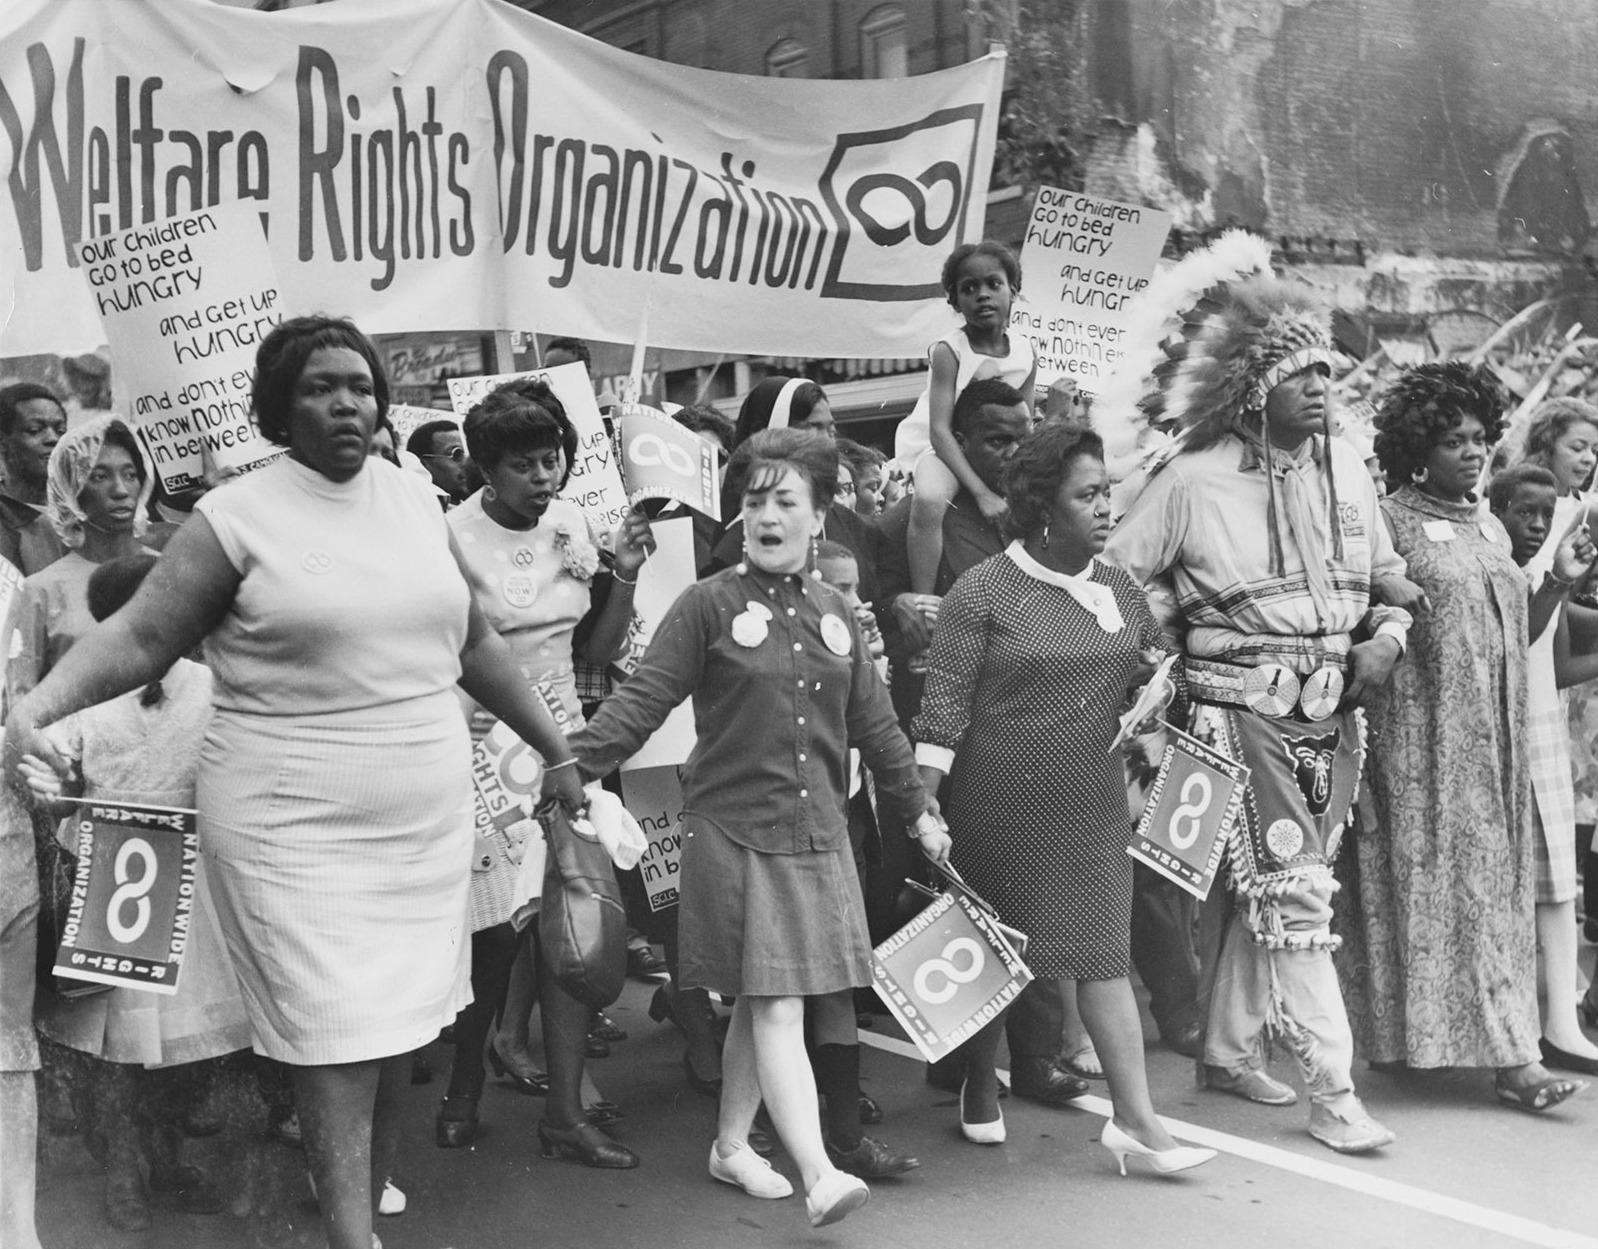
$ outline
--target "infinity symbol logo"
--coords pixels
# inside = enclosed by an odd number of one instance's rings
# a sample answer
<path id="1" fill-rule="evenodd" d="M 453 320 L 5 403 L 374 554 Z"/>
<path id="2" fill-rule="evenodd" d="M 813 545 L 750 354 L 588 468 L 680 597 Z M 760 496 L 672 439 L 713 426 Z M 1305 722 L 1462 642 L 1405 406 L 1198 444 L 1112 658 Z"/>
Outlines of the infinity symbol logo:
<path id="1" fill-rule="evenodd" d="M 868 238 L 878 246 L 895 246 L 911 236 L 911 225 L 904 223 L 886 224 L 868 210 L 865 204 L 867 197 L 878 191 L 891 191 L 904 200 L 913 214 L 915 239 L 922 245 L 935 245 L 944 239 L 957 222 L 962 206 L 963 183 L 959 167 L 950 160 L 942 160 L 934 163 L 912 180 L 893 173 L 868 174 L 857 179 L 846 192 L 845 204 L 849 212 L 861 225 Z M 947 213 L 942 222 L 934 227 L 928 220 L 928 200 L 922 189 L 930 190 L 940 182 L 949 186 Z"/>
<path id="2" fill-rule="evenodd" d="M 972 982 L 979 976 L 985 963 L 985 956 L 982 946 L 971 937 L 957 937 L 947 943 L 940 956 L 926 961 L 917 970 L 913 978 L 912 986 L 917 996 L 930 1005 L 942 1005 L 956 996 L 959 986 Z M 963 968 L 957 966 L 953 959 L 962 952 L 968 956 L 970 962 Z M 932 983 L 935 975 L 943 980 L 942 987 L 933 990 Z"/>

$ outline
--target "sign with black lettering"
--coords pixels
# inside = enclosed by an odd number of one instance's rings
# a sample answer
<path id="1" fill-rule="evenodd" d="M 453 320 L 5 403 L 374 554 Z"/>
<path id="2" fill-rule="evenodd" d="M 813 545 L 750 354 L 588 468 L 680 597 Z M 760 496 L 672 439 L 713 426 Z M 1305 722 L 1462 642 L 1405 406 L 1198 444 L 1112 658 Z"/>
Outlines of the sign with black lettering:
<path id="1" fill-rule="evenodd" d="M 678 904 L 682 842 L 681 829 L 683 800 L 679 767 L 665 766 L 625 771 L 620 774 L 623 799 L 628 810 L 638 822 L 647 839 L 647 849 L 638 864 L 651 911 L 659 912 Z"/>
<path id="2" fill-rule="evenodd" d="M 929 1063 L 947 1056 L 1008 1007 L 1033 976 L 995 918 L 959 889 L 945 890 L 905 926 L 872 952 L 873 987 Z"/>
<path id="3" fill-rule="evenodd" d="M 251 388 L 257 345 L 283 318 L 273 263 L 256 211 L 231 202 L 87 240 L 76 248 L 77 260 L 95 301 L 113 360 L 117 410 L 128 414 L 164 487 L 173 493 L 200 485 L 205 455 L 219 467 L 247 470 L 279 457 L 283 450 L 261 437 L 252 414 Z"/>
<path id="4" fill-rule="evenodd" d="M 1074 378 L 1085 392 L 1097 394 L 1121 358 L 1133 298 L 1149 283 L 1172 223 L 1170 212 L 1050 187 L 1039 188 L 1019 259 L 1027 281 L 1027 299 L 1013 306 L 1010 326 L 1030 339 L 1037 359 L 1037 385 L 1042 390 L 1061 377 Z"/>
<path id="5" fill-rule="evenodd" d="M 708 441 L 676 422 L 660 410 L 642 404 L 623 404 L 619 406 L 617 422 L 628 502 L 635 505 L 645 499 L 670 499 L 720 521 L 720 493 L 715 449 Z"/>
<path id="6" fill-rule="evenodd" d="M 1191 736 L 1175 729 L 1126 852 L 1200 899 L 1206 898 L 1217 874 L 1231 830 L 1239 816 L 1250 769 L 1225 757 Z"/>
<path id="7" fill-rule="evenodd" d="M 193 811 L 158 806 L 82 800 L 73 819 L 76 823 L 78 867 L 53 973 L 58 976 L 164 994 L 176 993 L 194 905 L 199 846 Z"/>

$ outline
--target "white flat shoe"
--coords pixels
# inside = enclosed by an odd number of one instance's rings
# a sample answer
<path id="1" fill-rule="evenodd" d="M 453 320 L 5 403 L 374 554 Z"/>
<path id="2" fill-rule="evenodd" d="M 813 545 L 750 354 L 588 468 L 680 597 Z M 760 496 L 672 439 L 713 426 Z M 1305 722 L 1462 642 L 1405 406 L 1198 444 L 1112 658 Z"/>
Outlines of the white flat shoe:
<path id="1" fill-rule="evenodd" d="M 806 1204 L 811 1226 L 819 1228 L 837 1222 L 866 1204 L 870 1196 L 870 1190 L 862 1180 L 846 1173 L 835 1171 L 819 1181 L 806 1195 Z"/>
<path id="2" fill-rule="evenodd" d="M 385 1178 L 377 1206 L 378 1215 L 392 1217 L 404 1214 L 408 1204 L 406 1194 L 396 1186 L 391 1178 Z"/>
<path id="3" fill-rule="evenodd" d="M 780 1199 L 793 1195 L 793 1185 L 743 1142 L 728 1158 L 721 1157 L 714 1142 L 711 1147 L 708 1170 L 711 1177 L 718 1181 L 739 1187 L 750 1196 L 765 1199 Z"/>
<path id="4" fill-rule="evenodd" d="M 1006 1129 L 1001 1108 L 998 1120 L 982 1123 L 968 1123 L 964 1117 L 964 1098 L 965 1086 L 963 1082 L 960 1094 L 960 1131 L 965 1139 L 973 1143 L 985 1145 L 995 1145 L 1004 1143 L 1006 1136 Z"/>
<path id="5" fill-rule="evenodd" d="M 1100 1142 L 1113 1156 L 1119 1167 L 1121 1175 L 1126 1176 L 1126 1159 L 1128 1155 L 1145 1159 L 1157 1173 L 1170 1174 L 1193 1168 L 1208 1162 L 1217 1156 L 1217 1151 L 1209 1148 L 1181 1146 L 1159 1151 L 1142 1144 L 1120 1129 L 1112 1119 L 1106 1119 Z"/>

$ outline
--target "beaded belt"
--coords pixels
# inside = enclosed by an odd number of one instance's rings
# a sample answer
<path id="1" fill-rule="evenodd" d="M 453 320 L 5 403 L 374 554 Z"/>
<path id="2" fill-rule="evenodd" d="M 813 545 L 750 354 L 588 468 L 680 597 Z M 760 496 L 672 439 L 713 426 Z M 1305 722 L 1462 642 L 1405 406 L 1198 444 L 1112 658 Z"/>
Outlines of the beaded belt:
<path id="1" fill-rule="evenodd" d="M 1190 696 L 1200 701 L 1243 707 L 1263 716 L 1276 718 L 1298 714 L 1309 721 L 1322 721 L 1338 711 L 1345 685 L 1345 664 L 1329 661 L 1310 674 L 1302 677 L 1283 665 L 1270 663 L 1249 667 L 1212 660 L 1188 657 L 1184 663 Z"/>

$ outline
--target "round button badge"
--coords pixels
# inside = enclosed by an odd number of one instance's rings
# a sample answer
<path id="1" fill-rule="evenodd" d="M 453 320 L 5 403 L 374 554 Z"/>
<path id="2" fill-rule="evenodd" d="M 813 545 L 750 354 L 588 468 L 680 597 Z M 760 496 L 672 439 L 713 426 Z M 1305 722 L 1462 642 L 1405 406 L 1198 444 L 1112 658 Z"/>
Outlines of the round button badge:
<path id="1" fill-rule="evenodd" d="M 848 627 L 838 616 L 829 613 L 822 616 L 820 623 L 820 629 L 823 641 L 830 651 L 839 656 L 847 656 L 852 648 L 852 636 Z"/>
<path id="2" fill-rule="evenodd" d="M 502 582 L 501 591 L 506 602 L 514 608 L 524 609 L 532 605 L 537 596 L 537 587 L 532 577 L 522 573 L 508 575 Z"/>

